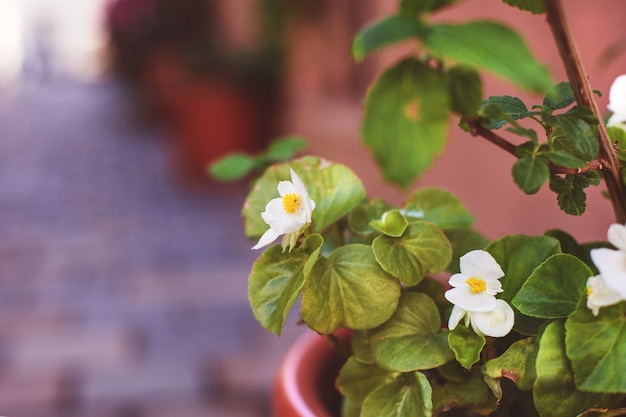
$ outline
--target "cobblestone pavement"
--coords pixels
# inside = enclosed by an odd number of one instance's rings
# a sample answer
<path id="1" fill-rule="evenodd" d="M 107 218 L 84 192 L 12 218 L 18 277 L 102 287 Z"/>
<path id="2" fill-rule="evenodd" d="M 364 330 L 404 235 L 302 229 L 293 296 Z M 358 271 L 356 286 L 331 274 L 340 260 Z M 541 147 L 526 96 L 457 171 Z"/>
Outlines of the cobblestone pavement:
<path id="1" fill-rule="evenodd" d="M 40 416 L 193 417 L 197 416 L 254 417 L 269 415 L 269 390 L 277 361 L 301 330 L 293 325 L 282 339 L 265 332 L 253 318 L 247 303 L 246 278 L 255 255 L 241 233 L 239 210 L 245 194 L 244 186 L 209 185 L 194 187 L 183 185 L 172 171 L 165 134 L 136 120 L 119 86 L 109 82 L 87 85 L 62 81 L 26 87 L 0 99 L 0 416 Z"/>

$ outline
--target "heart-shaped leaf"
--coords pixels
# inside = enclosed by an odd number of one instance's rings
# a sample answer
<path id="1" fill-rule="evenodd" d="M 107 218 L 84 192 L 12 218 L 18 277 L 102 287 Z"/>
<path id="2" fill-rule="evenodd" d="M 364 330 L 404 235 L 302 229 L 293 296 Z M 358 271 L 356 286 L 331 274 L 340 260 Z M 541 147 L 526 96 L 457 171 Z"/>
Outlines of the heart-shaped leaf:
<path id="1" fill-rule="evenodd" d="M 398 238 L 382 235 L 375 238 L 372 244 L 372 248 L 377 261 L 385 271 L 409 285 L 417 285 L 424 277 L 427 272 L 436 273 L 440 272 L 446 268 L 450 262 L 452 255 L 452 249 L 448 240 L 439 227 L 426 221 L 418 221 L 408 226 L 402 236 Z"/>
<path id="2" fill-rule="evenodd" d="M 449 333 L 448 338 L 449 345 L 453 351 L 458 362 L 466 369 L 470 369 L 472 365 L 479 361 L 481 352 L 486 342 L 485 337 L 477 334 L 472 330 L 462 325 L 459 325 Z"/>
<path id="3" fill-rule="evenodd" d="M 533 56 L 521 36 L 506 26 L 490 21 L 476 21 L 457 25 L 441 24 L 432 26 L 423 39 L 425 46 L 435 55 L 454 60 L 460 63 L 483 68 L 516 84 L 521 87 L 532 91 L 543 92 L 548 91 L 553 84 L 551 80 L 546 66 L 539 63 Z"/>
<path id="4" fill-rule="evenodd" d="M 343 395 L 358 404 L 362 403 L 369 393 L 379 386 L 393 381 L 398 374 L 381 368 L 375 364 L 366 363 L 361 361 L 352 355 L 343 366 L 336 381 L 336 386 Z"/>
<path id="5" fill-rule="evenodd" d="M 447 90 L 447 82 L 444 74 L 429 67 L 423 62 L 410 58 L 403 61 L 386 71 L 369 91 L 365 104 L 365 112 L 362 125 L 362 137 L 364 142 L 372 151 L 383 173 L 384 178 L 402 187 L 408 187 L 434 160 L 444 149 L 447 138 L 449 115 L 449 106 Z"/>
<path id="6" fill-rule="evenodd" d="M 410 220 L 425 220 L 436 224 L 442 229 L 465 228 L 470 228 L 474 221 L 474 217 L 462 203 L 460 200 L 448 191 L 436 188 L 424 188 L 413 193 L 407 200 L 401 210 L 402 214 Z"/>
<path id="7" fill-rule="evenodd" d="M 396 308 L 400 294 L 400 282 L 381 269 L 375 259 L 370 246 L 359 244 L 348 244 L 335 249 L 328 258 L 320 257 L 311 269 L 304 284 L 302 297 L 301 316 L 310 328 L 322 334 L 329 334 L 341 327 L 356 329 L 367 329 L 375 327 L 389 319 Z"/>
<path id="8" fill-rule="evenodd" d="M 587 279 L 594 275 L 592 270 L 582 261 L 572 255 L 560 253 L 552 256 L 536 268 L 511 302 L 521 312 L 529 316 L 541 318 L 561 318 L 566 317 L 574 311 L 585 290 Z"/>
<path id="9" fill-rule="evenodd" d="M 559 240 L 546 236 L 513 235 L 504 237 L 489 244 L 485 249 L 494 257 L 505 273 L 505 276 L 500 280 L 504 291 L 498 296 L 510 303 L 525 282 L 535 269 L 546 259 L 552 255 L 560 252 Z M 543 321 L 522 314 L 516 307 L 512 306 L 515 312 L 515 324 L 514 329 L 520 333 L 529 335 L 536 334 L 538 325 Z"/>
<path id="10" fill-rule="evenodd" d="M 289 253 L 283 253 L 280 245 L 275 245 L 262 253 L 253 265 L 251 273 L 249 277 L 248 296 L 255 318 L 267 329 L 279 335 L 281 332 L 288 313 L 300 294 L 304 280 L 303 269 L 308 256 L 303 250 L 295 250 Z"/>
<path id="11" fill-rule="evenodd" d="M 533 397 L 536 408 L 541 416 L 558 417 L 568 417 L 577 415 L 590 408 L 605 408 L 611 406 L 615 400 L 615 396 L 604 394 L 593 394 L 577 390 L 574 381 L 568 358 L 565 353 L 566 333 L 562 322 L 554 321 L 547 326 L 539 342 L 539 348 L 536 361 L 537 376 L 533 388 Z M 619 368 L 613 371 L 622 372 Z M 584 338 L 577 341 L 577 344 L 581 342 Z"/>
<path id="12" fill-rule="evenodd" d="M 597 317 L 587 307 L 583 299 L 575 311 L 566 321 L 565 325 L 566 335 L 565 339 L 567 356 L 570 360 L 575 379 L 575 383 L 579 390 L 598 392 L 626 393 L 626 373 L 621 365 L 626 355 L 626 303 L 622 302 L 618 304 L 601 308 Z"/>
<path id="13" fill-rule="evenodd" d="M 400 237 L 404 232 L 408 225 L 407 219 L 396 208 L 383 213 L 380 219 L 372 220 L 369 225 L 374 229 L 388 236 L 395 237 Z"/>
<path id="14" fill-rule="evenodd" d="M 385 369 L 402 372 L 429 369 L 439 366 L 454 359 L 454 354 L 448 345 L 448 331 L 441 329 L 441 319 L 437 308 L 432 300 L 425 294 L 410 291 L 403 293 L 397 309 L 392 318 L 381 326 L 371 331 L 370 342 L 373 357 L 377 364 Z"/>
<path id="15" fill-rule="evenodd" d="M 426 376 L 418 371 L 413 373 L 406 374 L 394 381 L 380 386 L 368 395 L 363 404 L 361 417 L 403 417 L 407 416 L 418 417 L 428 417 L 432 416 L 432 389 Z"/>

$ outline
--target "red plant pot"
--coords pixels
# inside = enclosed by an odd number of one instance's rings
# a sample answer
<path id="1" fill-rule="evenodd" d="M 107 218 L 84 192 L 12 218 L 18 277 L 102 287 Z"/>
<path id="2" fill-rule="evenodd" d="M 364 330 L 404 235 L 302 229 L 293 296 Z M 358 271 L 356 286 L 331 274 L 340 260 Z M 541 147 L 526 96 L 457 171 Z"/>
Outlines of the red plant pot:
<path id="1" fill-rule="evenodd" d="M 340 401 L 341 397 L 334 384 L 336 378 L 341 367 L 347 358 L 332 347 L 326 338 L 315 333 L 308 333 L 300 337 L 287 353 L 281 362 L 274 387 L 272 403 L 274 417 L 335 417 L 339 415 Z M 350 335 L 349 331 L 339 331 L 335 335 L 343 345 L 348 344 Z"/>

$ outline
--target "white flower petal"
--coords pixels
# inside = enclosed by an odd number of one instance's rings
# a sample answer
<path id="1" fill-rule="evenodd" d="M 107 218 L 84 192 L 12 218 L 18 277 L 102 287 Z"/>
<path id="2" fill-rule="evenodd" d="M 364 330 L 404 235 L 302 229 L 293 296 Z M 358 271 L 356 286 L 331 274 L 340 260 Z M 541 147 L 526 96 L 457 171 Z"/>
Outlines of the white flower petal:
<path id="1" fill-rule="evenodd" d="M 288 194 L 289 194 L 293 193 L 298 194 L 296 188 L 292 182 L 288 181 L 280 181 L 278 184 L 277 188 L 280 196 L 283 197 Z"/>
<path id="2" fill-rule="evenodd" d="M 591 310 L 594 315 L 598 314 L 600 308 L 607 306 L 612 305 L 624 300 L 619 294 L 607 286 L 601 274 L 588 279 L 586 284 L 588 293 L 586 306 Z"/>
<path id="3" fill-rule="evenodd" d="M 614 126 L 624 128 L 626 129 L 626 114 L 620 113 L 615 113 L 611 115 L 607 121 L 607 126 Z"/>
<path id="4" fill-rule="evenodd" d="M 610 88 L 609 93 L 609 103 L 607 107 L 611 112 L 622 114 L 626 114 L 626 74 L 617 77 L 613 82 Z"/>
<path id="5" fill-rule="evenodd" d="M 300 197 L 301 205 L 303 211 L 305 216 L 306 223 L 311 223 L 311 214 L 315 207 L 315 202 L 311 200 L 305 186 L 301 179 L 294 170 L 290 168 L 291 177 L 296 194 Z"/>
<path id="6" fill-rule="evenodd" d="M 473 294 L 469 287 L 459 287 L 457 288 L 453 288 L 445 292 L 445 298 L 456 306 L 461 308 L 470 312 L 478 311 L 479 312 L 484 312 L 494 310 L 496 303 L 496 297 L 485 292 Z"/>
<path id="7" fill-rule="evenodd" d="M 452 310 L 448 321 L 448 328 L 451 330 L 455 329 L 456 327 L 464 316 L 466 315 L 467 311 L 455 305 Z"/>
<path id="8" fill-rule="evenodd" d="M 626 253 L 622 251 L 605 248 L 597 248 L 590 251 L 591 258 L 602 276 L 606 286 L 617 292 L 621 297 L 626 299 Z"/>
<path id="9" fill-rule="evenodd" d="M 278 238 L 279 235 L 274 229 L 270 228 L 262 235 L 260 239 L 256 245 L 251 248 L 254 250 L 256 250 L 268 245 Z"/>
<path id="10" fill-rule="evenodd" d="M 626 252 L 626 226 L 619 224 L 612 224 L 609 228 L 607 234 L 608 241 L 618 249 Z"/>
<path id="11" fill-rule="evenodd" d="M 270 201 L 266 206 L 266 211 L 262 212 L 261 215 L 264 221 L 280 235 L 299 231 L 302 226 L 307 223 L 301 221 L 297 213 L 289 214 L 284 211 L 281 199 L 277 198 Z"/>
<path id="12" fill-rule="evenodd" d="M 507 335 L 512 330 L 514 323 L 514 313 L 512 309 L 506 301 L 498 299 L 496 302 L 496 307 L 493 311 L 485 312 L 470 312 L 470 319 L 472 327 L 478 334 L 494 337 L 502 337 Z"/>
<path id="13" fill-rule="evenodd" d="M 469 277 L 463 274 L 458 273 L 453 275 L 449 278 L 449 284 L 453 287 L 467 287 L 468 285 L 466 282 Z"/>
<path id="14" fill-rule="evenodd" d="M 505 275 L 500 266 L 491 254 L 483 250 L 474 250 L 467 253 L 460 258 L 460 270 L 462 274 L 471 277 L 479 277 L 486 281 L 492 280 L 496 280 Z"/>

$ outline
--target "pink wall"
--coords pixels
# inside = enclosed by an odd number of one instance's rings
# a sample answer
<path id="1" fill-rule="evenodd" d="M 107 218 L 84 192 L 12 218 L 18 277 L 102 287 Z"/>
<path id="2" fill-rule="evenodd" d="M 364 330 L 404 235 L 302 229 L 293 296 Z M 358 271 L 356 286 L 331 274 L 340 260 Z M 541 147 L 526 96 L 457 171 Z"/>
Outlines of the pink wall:
<path id="1" fill-rule="evenodd" d="M 614 221 L 609 201 L 601 196 L 602 186 L 588 192 L 587 213 L 579 218 L 562 214 L 556 203 L 556 196 L 545 187 L 536 195 L 526 196 L 514 185 L 510 173 L 514 158 L 481 139 L 472 137 L 455 127 L 457 120 L 452 120 L 450 147 L 416 186 L 440 186 L 448 189 L 458 196 L 477 217 L 476 228 L 492 238 L 517 233 L 540 234 L 551 228 L 560 228 L 570 232 L 581 241 L 604 240 L 608 225 Z M 306 100 L 298 100 L 297 90 L 291 97 L 289 131 L 302 134 L 312 142 L 310 152 L 350 165 L 364 181 L 370 195 L 382 197 L 390 201 L 400 202 L 406 194 L 381 181 L 371 157 L 359 142 L 358 133 L 361 112 L 359 103 L 349 98 L 341 100 L 329 99 L 328 93 L 316 95 L 309 90 Z M 626 6 L 622 0 L 566 0 L 567 16 L 593 86 L 606 94 L 599 101 L 601 109 L 606 109 L 609 85 L 616 76 L 626 72 L 626 49 L 618 58 L 604 63 L 600 58 L 608 46 L 615 42 L 626 40 Z M 565 80 L 551 34 L 542 17 L 513 9 L 496 0 L 469 0 L 438 15 L 436 20 L 447 21 L 490 18 L 508 24 L 524 34 L 533 52 L 548 65 L 555 81 Z M 529 96 L 498 80 L 485 77 L 485 96 L 508 94 L 521 96 L 529 106 L 541 102 L 541 97 Z M 372 58 L 364 65 L 387 65 L 408 49 L 401 46 Z M 334 50 L 345 51 L 345 56 L 332 59 L 348 59 L 349 39 L 342 39 L 343 45 L 335 46 Z M 378 4 L 381 10 L 392 10 L 396 2 L 385 1 Z M 291 84 L 292 89 L 298 87 L 297 80 Z M 360 70 L 354 67 L 352 71 L 358 74 Z M 323 69 L 324 61 L 317 65 Z M 517 137 L 509 137 L 515 142 Z"/>

